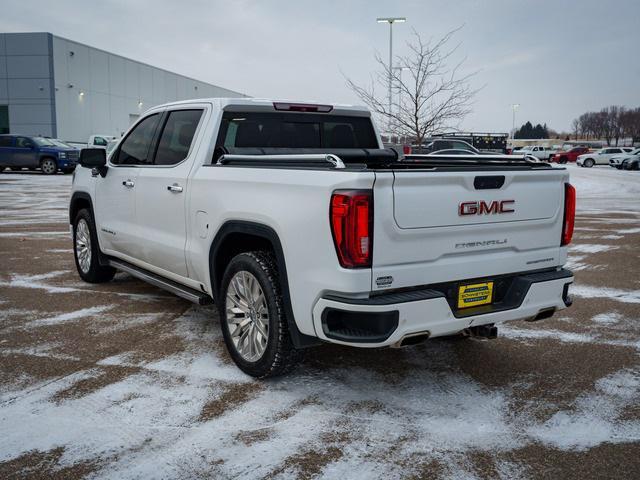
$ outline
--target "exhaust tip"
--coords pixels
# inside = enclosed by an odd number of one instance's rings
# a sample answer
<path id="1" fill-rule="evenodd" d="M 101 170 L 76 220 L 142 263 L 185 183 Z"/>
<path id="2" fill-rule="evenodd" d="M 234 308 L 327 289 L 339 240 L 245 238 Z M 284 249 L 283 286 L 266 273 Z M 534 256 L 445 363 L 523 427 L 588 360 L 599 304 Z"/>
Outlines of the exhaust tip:
<path id="1" fill-rule="evenodd" d="M 415 345 L 423 342 L 427 340 L 430 336 L 430 331 L 424 331 L 422 332 L 418 332 L 406 335 L 399 341 L 392 345 L 395 348 L 403 347 L 408 346 Z"/>

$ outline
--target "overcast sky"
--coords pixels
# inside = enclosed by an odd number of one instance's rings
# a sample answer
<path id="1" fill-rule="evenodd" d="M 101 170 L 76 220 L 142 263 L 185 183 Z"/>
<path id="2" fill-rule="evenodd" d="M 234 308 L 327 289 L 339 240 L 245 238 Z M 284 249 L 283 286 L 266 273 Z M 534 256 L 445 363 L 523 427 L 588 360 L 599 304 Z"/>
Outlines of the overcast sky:
<path id="1" fill-rule="evenodd" d="M 518 103 L 517 124 L 529 120 L 560 130 L 569 130 L 572 119 L 585 111 L 611 105 L 640 106 L 640 0 L 454 0 L 403 0 L 389 1 L 365 0 L 254 0 L 168 0 L 36 1 L 22 0 L 3 3 L 0 25 L 1 32 L 45 31 L 253 96 L 326 102 L 360 103 L 346 86 L 343 73 L 358 82 L 367 82 L 375 65 L 373 58 L 376 51 L 388 57 L 388 26 L 375 23 L 378 16 L 406 16 L 408 22 L 394 26 L 394 53 L 403 54 L 413 28 L 426 37 L 437 37 L 464 23 L 464 28 L 457 34 L 460 56 L 466 56 L 465 71 L 478 71 L 472 84 L 483 88 L 476 98 L 473 111 L 460 126 L 473 131 L 508 131 L 511 127 L 511 104 Z"/>

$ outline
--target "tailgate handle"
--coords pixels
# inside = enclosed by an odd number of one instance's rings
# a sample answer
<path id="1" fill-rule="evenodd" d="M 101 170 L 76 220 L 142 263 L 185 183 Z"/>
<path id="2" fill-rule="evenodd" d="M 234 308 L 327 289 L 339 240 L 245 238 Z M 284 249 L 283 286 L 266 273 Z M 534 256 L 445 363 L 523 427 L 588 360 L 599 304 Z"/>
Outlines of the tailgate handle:
<path id="1" fill-rule="evenodd" d="M 505 180 L 505 176 L 477 176 L 474 180 L 474 185 L 475 189 L 479 190 L 492 189 L 497 189 L 501 188 L 504 184 Z"/>

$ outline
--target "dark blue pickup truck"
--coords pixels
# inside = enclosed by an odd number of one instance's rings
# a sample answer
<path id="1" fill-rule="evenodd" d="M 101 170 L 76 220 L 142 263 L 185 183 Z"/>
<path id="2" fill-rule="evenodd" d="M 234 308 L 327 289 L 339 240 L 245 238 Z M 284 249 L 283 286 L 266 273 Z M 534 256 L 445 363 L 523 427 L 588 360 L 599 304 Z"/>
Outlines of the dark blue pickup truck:
<path id="1" fill-rule="evenodd" d="M 59 171 L 70 174 L 75 169 L 79 156 L 79 150 L 53 139 L 38 137 L 15 135 L 0 135 L 0 172 L 8 167 L 15 171 L 26 167 L 32 170 L 39 168 L 46 174 L 54 174 Z"/>

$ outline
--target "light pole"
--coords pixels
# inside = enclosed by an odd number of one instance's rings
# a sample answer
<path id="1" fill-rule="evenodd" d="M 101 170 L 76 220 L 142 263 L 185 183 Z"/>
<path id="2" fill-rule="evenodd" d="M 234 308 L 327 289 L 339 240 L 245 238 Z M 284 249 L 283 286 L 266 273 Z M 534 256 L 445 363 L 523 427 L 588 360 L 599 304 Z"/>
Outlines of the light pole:
<path id="1" fill-rule="evenodd" d="M 520 104 L 511 104 L 512 112 L 512 130 L 511 139 L 514 140 L 515 136 L 515 117 L 517 108 L 519 108 Z"/>
<path id="2" fill-rule="evenodd" d="M 394 23 L 402 23 L 406 21 L 406 17 L 380 17 L 376 19 L 378 23 L 389 23 L 389 64 L 388 68 L 389 72 L 388 98 L 389 106 L 389 113 L 391 113 L 392 107 L 392 86 L 393 54 L 393 41 L 392 28 Z M 391 116 L 389 119 L 389 129 L 391 129 Z"/>

